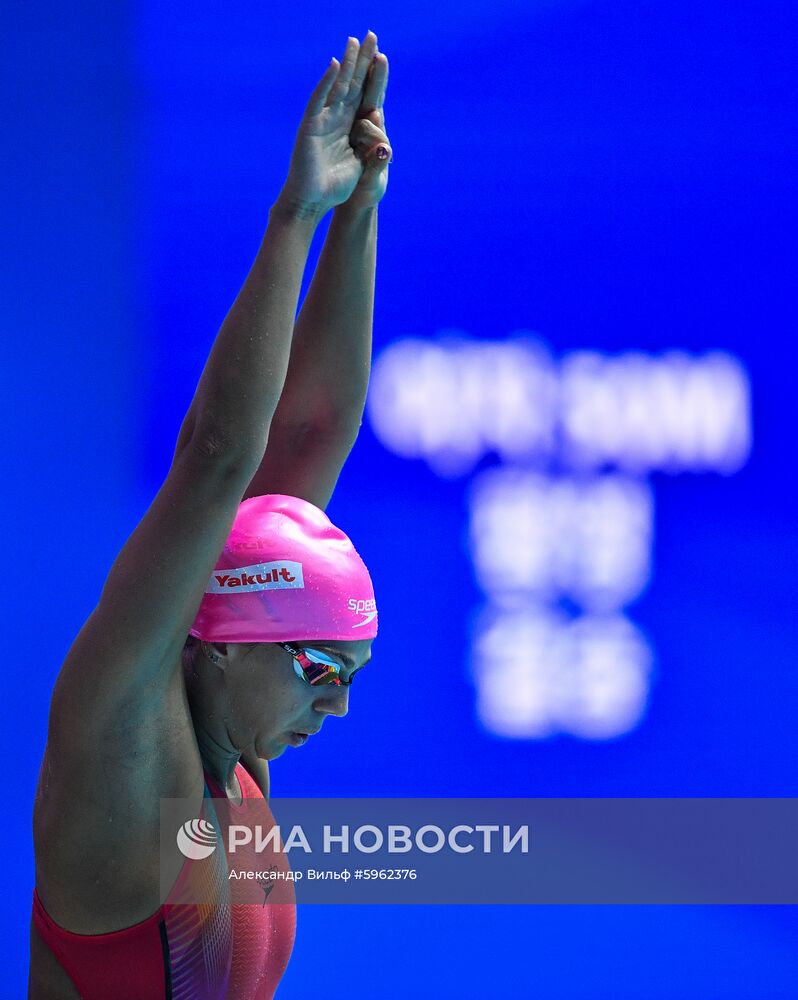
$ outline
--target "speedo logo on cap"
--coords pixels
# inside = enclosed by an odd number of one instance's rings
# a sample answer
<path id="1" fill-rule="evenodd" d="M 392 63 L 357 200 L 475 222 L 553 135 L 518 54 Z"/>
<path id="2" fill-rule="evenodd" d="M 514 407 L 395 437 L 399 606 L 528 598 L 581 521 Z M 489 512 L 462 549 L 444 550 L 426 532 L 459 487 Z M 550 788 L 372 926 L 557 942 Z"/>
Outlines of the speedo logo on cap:
<path id="1" fill-rule="evenodd" d="M 364 616 L 363 620 L 352 626 L 354 628 L 361 627 L 371 622 L 377 616 L 376 603 L 375 598 L 364 600 L 360 600 L 353 598 L 349 598 L 347 604 L 348 609 Z"/>
<path id="2" fill-rule="evenodd" d="M 241 593 L 260 591 L 270 589 L 304 589 L 303 569 L 301 563 L 290 561 L 277 561 L 224 570 L 215 570 L 204 593 L 217 594 Z"/>

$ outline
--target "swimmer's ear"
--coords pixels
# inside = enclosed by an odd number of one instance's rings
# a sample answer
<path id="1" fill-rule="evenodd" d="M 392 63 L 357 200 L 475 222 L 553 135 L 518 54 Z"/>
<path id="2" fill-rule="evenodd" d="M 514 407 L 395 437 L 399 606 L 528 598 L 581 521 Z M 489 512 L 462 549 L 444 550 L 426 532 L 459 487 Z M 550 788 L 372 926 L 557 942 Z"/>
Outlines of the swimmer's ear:
<path id="1" fill-rule="evenodd" d="M 223 670 L 225 670 L 227 649 L 226 643 L 209 643 L 203 640 L 201 643 L 201 649 L 206 658 L 213 664 Z"/>

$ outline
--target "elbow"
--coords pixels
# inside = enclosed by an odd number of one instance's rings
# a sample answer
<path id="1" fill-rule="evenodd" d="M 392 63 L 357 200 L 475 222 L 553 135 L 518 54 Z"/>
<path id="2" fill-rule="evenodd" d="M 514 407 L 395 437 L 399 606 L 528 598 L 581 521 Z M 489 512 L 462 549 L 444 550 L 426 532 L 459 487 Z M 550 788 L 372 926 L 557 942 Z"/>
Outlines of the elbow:
<path id="1" fill-rule="evenodd" d="M 192 434 L 189 442 L 197 453 L 204 457 L 212 459 L 217 458 L 223 459 L 234 454 L 234 442 L 231 436 L 223 432 L 220 428 L 213 427 L 203 429 Z"/>
<path id="2" fill-rule="evenodd" d="M 361 421 L 343 418 L 338 419 L 311 420 L 279 426 L 280 439 L 289 443 L 292 450 L 299 452 L 329 447 L 331 445 L 353 447 L 360 431 Z"/>
<path id="3" fill-rule="evenodd" d="M 248 439 L 239 433 L 233 434 L 220 425 L 196 427 L 186 446 L 199 460 L 211 462 L 234 473 L 240 471 L 243 476 L 256 470 L 262 459 L 268 442 L 268 434 L 262 440 Z"/>

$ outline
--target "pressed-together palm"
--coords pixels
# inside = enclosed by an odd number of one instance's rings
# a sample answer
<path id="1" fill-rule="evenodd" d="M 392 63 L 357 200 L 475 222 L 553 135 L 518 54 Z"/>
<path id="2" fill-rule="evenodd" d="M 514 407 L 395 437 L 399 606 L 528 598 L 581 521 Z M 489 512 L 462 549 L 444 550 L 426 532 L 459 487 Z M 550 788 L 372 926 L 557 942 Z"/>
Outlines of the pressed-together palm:
<path id="1" fill-rule="evenodd" d="M 370 31 L 361 45 L 354 37 L 348 40 L 342 63 L 334 59 L 312 93 L 298 130 L 287 179 L 283 189 L 283 197 L 292 204 L 312 212 L 321 212 L 350 201 L 355 208 L 377 205 L 387 187 L 387 168 L 392 152 L 384 127 L 383 105 L 388 76 L 388 61 L 386 55 L 377 52 L 377 37 Z"/>

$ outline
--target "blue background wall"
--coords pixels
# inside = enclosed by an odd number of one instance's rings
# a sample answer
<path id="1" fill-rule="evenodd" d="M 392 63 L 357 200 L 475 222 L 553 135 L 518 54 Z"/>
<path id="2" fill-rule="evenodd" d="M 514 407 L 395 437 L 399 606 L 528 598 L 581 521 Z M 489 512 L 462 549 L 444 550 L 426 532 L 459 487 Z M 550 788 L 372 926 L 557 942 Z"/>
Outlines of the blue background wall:
<path id="1" fill-rule="evenodd" d="M 286 755 L 272 770 L 276 795 L 795 795 L 798 529 L 794 502 L 796 141 L 793 57 L 798 17 L 792 4 L 549 2 L 527 4 L 304 4 L 285 14 L 248 4 L 21 5 L 4 9 L 4 145 L 3 399 L 12 424 L 5 508 L 3 748 L 10 815 L 2 922 L 7 979 L 0 996 L 23 995 L 33 869 L 29 822 L 53 681 L 71 640 L 93 607 L 110 563 L 161 483 L 204 357 L 255 253 L 310 89 L 348 35 L 375 29 L 392 63 L 385 117 L 396 157 L 380 218 L 375 354 L 402 337 L 432 338 L 448 327 L 498 341 L 520 328 L 539 330 L 555 354 L 581 347 L 609 352 L 724 349 L 740 359 L 751 377 L 753 450 L 735 476 L 653 474 L 657 508 L 653 579 L 633 614 L 656 648 L 657 676 L 640 726 L 612 741 L 499 739 L 479 723 L 468 665 L 469 622 L 480 597 L 465 544 L 466 482 L 387 452 L 367 421 L 328 512 L 352 537 L 372 570 L 380 602 L 381 631 L 372 666 L 359 677 L 347 723 L 327 728 L 324 744 Z M 301 911 L 297 944 L 280 996 L 401 996 L 486 997 L 508 990 L 548 997 L 789 998 L 796 988 L 795 916 L 786 909 L 316 908 Z M 419 556 L 437 568 L 435 591 L 420 593 L 407 581 Z"/>

